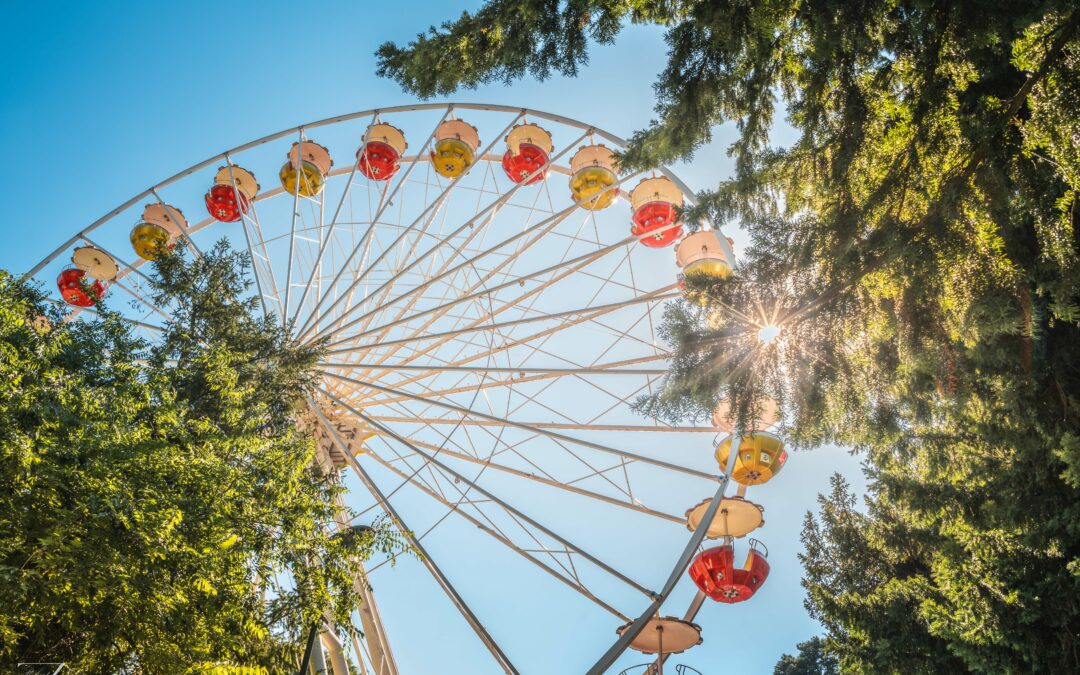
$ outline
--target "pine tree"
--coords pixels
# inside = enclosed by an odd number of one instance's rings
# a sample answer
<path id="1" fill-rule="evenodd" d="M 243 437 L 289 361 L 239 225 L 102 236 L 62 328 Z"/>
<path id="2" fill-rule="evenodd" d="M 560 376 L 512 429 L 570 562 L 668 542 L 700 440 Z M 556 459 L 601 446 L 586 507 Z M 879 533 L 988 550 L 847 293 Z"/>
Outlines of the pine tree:
<path id="1" fill-rule="evenodd" d="M 379 49 L 380 71 L 422 97 L 525 75 L 578 74 L 591 42 L 612 42 L 627 21 L 664 25 L 669 60 L 657 83 L 657 120 L 633 137 L 620 162 L 625 171 L 690 157 L 720 122 L 736 122 L 735 171 L 699 197 L 700 206 L 683 214 L 688 223 L 740 224 L 752 239 L 733 276 L 724 281 L 690 280 L 686 299 L 669 305 L 663 329 L 676 353 L 662 392 L 638 402 L 640 412 L 669 420 L 704 419 L 722 396 L 731 399 L 744 429 L 766 395 L 782 402 L 787 436 L 799 447 L 837 441 L 864 453 L 871 480 L 868 511 L 860 516 L 843 490 L 834 492 L 804 529 L 808 607 L 827 626 L 827 645 L 847 672 L 1080 672 L 1080 350 L 1080 245 L 1075 225 L 1080 174 L 1080 11 L 1074 2 L 946 3 L 900 1 L 717 2 L 489 0 L 481 9 L 426 33 L 404 48 L 388 44 Z M 779 108 L 799 135 L 790 148 L 771 147 L 768 136 Z M 755 335 L 767 324 L 781 327 L 778 338 L 764 345 Z"/>
<path id="2" fill-rule="evenodd" d="M 66 322 L 40 292 L 0 272 L 0 627 L 0 670 L 14 672 L 16 662 L 65 662 L 74 673 L 182 673 L 208 664 L 261 665 L 273 673 L 294 672 L 307 628 L 328 610 L 339 626 L 348 626 L 354 599 L 351 581 L 357 560 L 399 544 L 384 524 L 356 537 L 333 537 L 328 530 L 340 485 L 313 466 L 314 440 L 297 430 L 296 422 L 319 350 L 294 344 L 279 324 L 257 316 L 245 278 L 245 259 L 222 244 L 195 261 L 178 252 L 159 261 L 152 276 L 155 304 L 175 311 L 158 342 L 141 341 L 119 315 L 99 306 L 100 319 Z M 293 583 L 277 585 L 275 572 Z"/>
<path id="3" fill-rule="evenodd" d="M 837 675 L 839 672 L 837 660 L 826 652 L 822 639 L 814 637 L 809 640 L 798 644 L 796 656 L 784 654 L 774 668 L 774 675 Z"/>

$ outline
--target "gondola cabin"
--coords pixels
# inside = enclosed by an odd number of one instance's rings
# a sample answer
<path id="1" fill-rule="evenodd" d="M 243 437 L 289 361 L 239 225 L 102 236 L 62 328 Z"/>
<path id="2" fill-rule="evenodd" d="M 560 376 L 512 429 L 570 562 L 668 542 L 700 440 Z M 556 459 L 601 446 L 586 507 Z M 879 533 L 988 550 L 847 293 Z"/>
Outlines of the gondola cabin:
<path id="1" fill-rule="evenodd" d="M 333 164 L 332 160 L 327 149 L 319 144 L 308 141 L 294 143 L 288 155 L 288 159 L 279 172 L 279 178 L 284 189 L 290 194 L 306 197 L 314 197 L 321 193 Z"/>
<path id="2" fill-rule="evenodd" d="M 765 432 L 757 432 L 742 436 L 731 477 L 739 484 L 749 486 L 764 484 L 781 471 L 788 457 L 783 441 L 775 435 Z M 721 471 L 725 471 L 728 464 L 733 438 L 730 434 L 717 445 L 715 455 Z"/>
<path id="3" fill-rule="evenodd" d="M 554 149 L 550 133 L 537 125 L 525 123 L 513 127 L 506 137 L 507 148 L 502 159 L 502 166 L 507 176 L 515 183 L 529 185 L 545 180 L 547 172 L 547 164 Z"/>
<path id="4" fill-rule="evenodd" d="M 732 263 L 725 251 L 720 239 L 720 233 L 710 229 L 704 229 L 685 236 L 678 244 L 676 248 L 676 262 L 682 273 L 683 277 L 690 277 L 694 275 L 704 275 L 715 278 L 725 278 L 732 273 Z"/>
<path id="5" fill-rule="evenodd" d="M 93 307 L 97 301 L 104 297 L 107 287 L 107 283 L 99 279 L 92 279 L 84 270 L 76 268 L 69 268 L 62 271 L 57 278 L 57 286 L 62 298 L 70 305 L 85 308 Z"/>
<path id="6" fill-rule="evenodd" d="M 438 174 L 452 179 L 462 175 L 475 163 L 477 151 L 480 145 L 480 139 L 476 128 L 461 120 L 446 120 L 436 129 L 434 147 L 431 153 L 432 166 Z"/>
<path id="7" fill-rule="evenodd" d="M 632 213 L 631 234 L 639 237 L 646 235 L 640 241 L 644 246 L 656 248 L 670 246 L 682 235 L 682 228 L 676 224 L 678 217 L 678 211 L 684 204 L 682 192 L 670 179 L 663 176 L 643 179 L 630 193 Z"/>
<path id="8" fill-rule="evenodd" d="M 175 207 L 160 203 L 146 205 L 140 220 L 134 227 L 129 236 L 132 247 L 139 257 L 148 261 L 156 260 L 164 251 L 172 250 L 176 240 L 187 227 L 187 222 L 181 211 Z"/>
<path id="9" fill-rule="evenodd" d="M 210 216 L 221 222 L 237 222 L 246 214 L 260 187 L 252 173 L 239 166 L 222 166 L 215 175 L 214 184 L 205 196 L 206 206 Z"/>
<path id="10" fill-rule="evenodd" d="M 751 548 L 742 567 L 736 567 L 734 563 L 734 545 L 728 544 L 711 548 L 702 552 L 692 561 L 688 572 L 695 585 L 706 595 L 716 601 L 726 603 L 735 603 L 747 600 L 757 592 L 767 579 L 770 569 L 767 559 L 767 552 L 760 542 L 750 539 Z"/>
<path id="11" fill-rule="evenodd" d="M 602 144 L 582 146 L 571 159 L 571 173 L 570 186 L 572 197 L 583 208 L 590 210 L 601 210 L 611 205 L 618 196 L 618 178 L 615 172 L 615 158 L 613 152 Z"/>
<path id="12" fill-rule="evenodd" d="M 372 180 L 381 181 L 388 180 L 399 171 L 401 158 L 408 146 L 403 133 L 400 129 L 384 123 L 377 123 L 368 127 L 364 135 L 364 142 L 357 154 L 357 170 L 366 177 Z"/>

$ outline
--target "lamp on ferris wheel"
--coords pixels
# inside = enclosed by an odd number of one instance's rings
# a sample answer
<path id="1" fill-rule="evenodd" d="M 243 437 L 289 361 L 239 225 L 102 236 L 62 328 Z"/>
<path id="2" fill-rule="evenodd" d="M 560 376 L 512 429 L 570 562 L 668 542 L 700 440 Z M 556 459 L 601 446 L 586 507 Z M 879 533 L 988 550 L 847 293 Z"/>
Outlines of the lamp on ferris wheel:
<path id="1" fill-rule="evenodd" d="M 218 171 L 214 179 L 214 184 L 205 196 L 205 203 L 210 216 L 221 222 L 237 222 L 246 214 L 260 187 L 253 173 L 237 166 L 222 166 Z"/>

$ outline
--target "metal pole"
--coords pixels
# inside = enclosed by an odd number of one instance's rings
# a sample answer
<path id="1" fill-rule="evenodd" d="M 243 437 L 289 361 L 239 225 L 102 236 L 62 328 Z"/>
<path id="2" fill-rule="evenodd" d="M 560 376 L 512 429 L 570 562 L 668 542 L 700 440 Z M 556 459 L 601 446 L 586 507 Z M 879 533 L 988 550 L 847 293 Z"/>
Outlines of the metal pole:
<path id="1" fill-rule="evenodd" d="M 338 446 L 344 450 L 347 460 L 365 486 L 392 520 L 397 528 L 409 541 L 431 574 L 494 657 L 502 669 L 509 675 L 518 675 L 518 671 L 472 611 L 420 542 L 406 525 L 379 487 L 374 482 L 352 454 L 347 451 L 347 445 L 310 396 L 307 402 L 324 428 Z"/>

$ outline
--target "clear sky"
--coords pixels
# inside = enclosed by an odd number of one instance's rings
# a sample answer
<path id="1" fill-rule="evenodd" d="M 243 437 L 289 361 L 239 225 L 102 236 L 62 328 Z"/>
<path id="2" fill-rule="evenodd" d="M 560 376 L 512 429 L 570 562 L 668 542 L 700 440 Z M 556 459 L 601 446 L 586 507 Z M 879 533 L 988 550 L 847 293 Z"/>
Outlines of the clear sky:
<path id="1" fill-rule="evenodd" d="M 385 40 L 405 41 L 428 26 L 479 4 L 408 0 L 375 3 L 358 0 L 327 0 L 317 3 L 264 1 L 155 3 L 118 1 L 99 3 L 17 0 L 6 4 L 0 34 L 5 83 L 0 88 L 0 122 L 7 131 L 7 161 L 0 163 L 0 193 L 8 205 L 0 267 L 15 271 L 28 269 L 76 230 L 148 186 L 221 150 L 287 127 L 351 111 L 412 102 L 393 82 L 375 78 L 374 49 Z M 671 662 L 691 664 L 704 673 L 765 673 L 780 655 L 819 630 L 803 609 L 797 555 L 800 522 L 833 471 L 840 471 L 861 487 L 857 461 L 840 449 L 826 448 L 795 455 L 782 477 L 756 495 L 767 505 L 769 518 L 760 538 L 769 544 L 772 573 L 763 591 L 749 602 L 731 606 L 708 603 L 697 620 L 705 627 L 705 644 Z M 587 121 L 624 137 L 649 121 L 653 101 L 652 82 L 665 61 L 662 33 L 654 28 L 628 27 L 616 46 L 597 48 L 578 79 L 525 80 L 508 87 L 498 84 L 457 94 L 453 99 L 527 106 Z M 380 576 L 393 592 L 379 595 L 403 673 L 495 673 L 490 659 L 414 563 L 406 562 Z M 510 654 L 533 652 L 531 621 L 552 620 L 518 612 L 512 599 L 502 596 L 476 600 Z M 706 188 L 729 175 L 731 164 L 724 151 L 733 134 L 727 126 L 690 163 L 673 168 L 694 189 Z M 606 643 L 543 645 L 550 652 L 543 668 L 517 663 L 526 673 L 574 672 L 604 651 Z M 665 613 L 682 614 L 692 590 L 683 582 Z M 420 614 L 446 622 L 446 630 L 415 629 L 413 618 Z M 460 580 L 464 588 L 483 586 L 483 564 L 476 564 L 471 577 Z M 791 132 L 780 127 L 773 140 L 781 145 Z M 551 613 L 585 611 L 569 605 Z M 461 550 L 460 556 L 483 555 L 476 550 Z M 652 555 L 649 541 L 641 541 L 642 551 Z M 622 666 L 645 660 L 628 656 Z M 574 663 L 560 671 L 551 663 Z M 742 235 L 733 230 L 737 251 Z"/>

